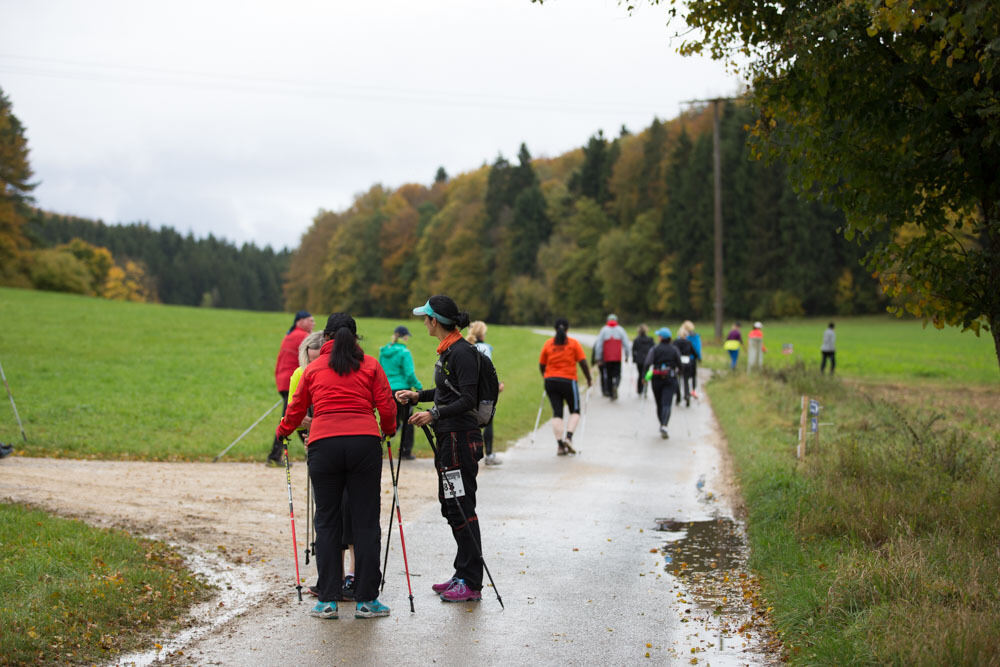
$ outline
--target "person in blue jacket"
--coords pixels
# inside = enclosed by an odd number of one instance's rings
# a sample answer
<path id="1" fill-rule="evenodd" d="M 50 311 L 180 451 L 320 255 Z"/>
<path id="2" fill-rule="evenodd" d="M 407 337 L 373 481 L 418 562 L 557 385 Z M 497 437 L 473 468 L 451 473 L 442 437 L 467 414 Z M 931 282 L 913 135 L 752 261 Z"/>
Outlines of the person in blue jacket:
<path id="1" fill-rule="evenodd" d="M 394 397 L 399 390 L 422 391 L 422 386 L 415 374 L 412 356 L 405 343 L 409 340 L 411 334 L 407 327 L 400 325 L 394 331 L 391 342 L 380 349 L 379 362 L 385 371 Z M 397 408 L 396 412 L 397 428 L 400 432 L 400 457 L 407 460 L 412 460 L 416 458 L 412 453 L 414 438 L 414 427 L 407 422 L 410 412 L 410 407 L 397 401 Z"/>

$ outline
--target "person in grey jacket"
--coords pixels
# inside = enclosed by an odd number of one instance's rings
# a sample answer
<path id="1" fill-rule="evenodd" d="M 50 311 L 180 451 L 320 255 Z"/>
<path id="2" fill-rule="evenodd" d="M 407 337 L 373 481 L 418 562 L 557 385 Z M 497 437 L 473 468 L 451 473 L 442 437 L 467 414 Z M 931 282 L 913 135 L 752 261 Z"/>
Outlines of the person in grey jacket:
<path id="1" fill-rule="evenodd" d="M 836 336 L 834 329 L 834 323 L 830 322 L 827 329 L 824 332 L 821 347 L 822 360 L 821 363 L 821 375 L 825 370 L 828 358 L 830 362 L 830 375 L 834 374 L 836 362 L 835 357 Z"/>
<path id="2" fill-rule="evenodd" d="M 627 362 L 631 355 L 631 344 L 623 328 L 618 325 L 618 319 L 616 315 L 610 314 L 607 319 L 607 323 L 600 331 L 594 344 L 593 356 L 595 363 L 599 366 L 601 375 L 602 393 L 613 400 L 617 400 L 617 391 L 621 376 L 621 365 L 623 360 Z"/>

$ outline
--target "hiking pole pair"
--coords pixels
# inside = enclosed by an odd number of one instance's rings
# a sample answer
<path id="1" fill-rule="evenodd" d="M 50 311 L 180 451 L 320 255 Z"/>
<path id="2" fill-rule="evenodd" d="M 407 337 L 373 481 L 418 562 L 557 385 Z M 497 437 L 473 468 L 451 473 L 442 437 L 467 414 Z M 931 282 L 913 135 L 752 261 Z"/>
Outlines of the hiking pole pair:
<path id="1" fill-rule="evenodd" d="M 282 404 L 283 399 L 279 399 L 272 407 L 259 418 L 248 428 L 212 460 L 216 462 L 223 456 L 238 442 L 252 430 L 275 409 Z"/>
<path id="2" fill-rule="evenodd" d="M 394 470 L 391 446 L 391 440 L 387 437 L 383 436 L 386 444 L 391 477 L 393 485 L 393 501 L 390 513 L 390 524 L 387 536 L 386 552 L 382 572 L 382 579 L 379 590 L 384 590 L 385 578 L 385 571 L 387 566 L 389 547 L 392 532 L 391 525 L 393 509 L 395 511 L 400 534 L 401 545 L 408 588 L 411 613 L 415 612 L 413 596 L 405 544 L 401 514 L 398 498 L 398 478 L 402 457 L 401 450 L 399 460 Z"/>
<path id="3" fill-rule="evenodd" d="M 25 443 L 27 444 L 26 435 L 15 404 L 7 379 L 3 370 L 2 364 L 0 364 L 0 377 L 2 377 L 16 420 L 18 424 Z"/>
<path id="4" fill-rule="evenodd" d="M 422 428 L 427 438 L 435 458 L 434 466 L 441 484 L 444 497 L 453 499 L 462 518 L 463 524 L 469 532 L 471 539 L 477 550 L 477 554 L 493 588 L 501 608 L 505 610 L 503 602 L 489 569 L 485 562 L 481 546 L 474 533 L 456 492 L 454 484 L 437 466 L 437 457 L 438 451 L 432 434 L 428 425 L 423 425 Z"/>
<path id="5" fill-rule="evenodd" d="M 284 454 L 289 507 L 294 560 L 295 564 L 296 583 L 295 587 L 297 591 L 299 603 L 302 601 L 302 589 L 298 557 L 293 506 L 293 501 L 290 474 L 290 465 L 288 447 L 289 440 L 286 435 L 281 441 L 283 446 Z"/>
<path id="6" fill-rule="evenodd" d="M 535 438 L 539 424 L 544 405 L 544 401 L 546 394 L 544 387 L 543 388 L 539 408 L 536 417 L 536 421 L 533 429 L 531 439 L 530 441 L 533 445 Z"/>

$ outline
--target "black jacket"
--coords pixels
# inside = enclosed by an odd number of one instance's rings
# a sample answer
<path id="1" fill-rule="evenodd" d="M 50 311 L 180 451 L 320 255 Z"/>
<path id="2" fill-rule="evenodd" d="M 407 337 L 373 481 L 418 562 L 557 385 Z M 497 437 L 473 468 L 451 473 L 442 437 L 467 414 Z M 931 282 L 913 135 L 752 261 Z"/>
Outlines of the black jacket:
<path id="1" fill-rule="evenodd" d="M 680 354 L 690 357 L 689 363 L 693 363 L 696 359 L 696 352 L 692 343 L 686 338 L 678 338 L 674 343 Z"/>
<path id="2" fill-rule="evenodd" d="M 420 402 L 433 401 L 439 417 L 431 424 L 435 432 L 460 432 L 478 429 L 478 423 L 475 411 L 477 404 L 479 361 L 480 352 L 465 339 L 459 339 L 440 355 L 435 365 L 435 387 L 420 392 Z"/>
<path id="3" fill-rule="evenodd" d="M 649 336 L 643 334 L 637 336 L 632 343 L 632 358 L 639 364 L 643 364 L 648 352 L 655 344 L 654 340 Z M 644 371 L 645 366 L 643 366 Z"/>
<path id="4" fill-rule="evenodd" d="M 646 358 L 644 368 L 648 368 L 652 366 L 654 370 L 654 377 L 658 376 L 675 377 L 681 365 L 680 354 L 676 346 L 666 341 L 662 341 L 649 351 Z"/>

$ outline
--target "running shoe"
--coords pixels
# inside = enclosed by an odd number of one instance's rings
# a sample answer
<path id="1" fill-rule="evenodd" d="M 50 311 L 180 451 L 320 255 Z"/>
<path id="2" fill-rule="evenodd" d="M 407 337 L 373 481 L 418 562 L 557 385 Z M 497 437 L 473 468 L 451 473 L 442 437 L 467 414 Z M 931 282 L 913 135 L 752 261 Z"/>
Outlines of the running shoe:
<path id="1" fill-rule="evenodd" d="M 346 575 L 343 584 L 341 594 L 341 600 L 355 600 L 355 579 L 354 575 Z"/>
<path id="2" fill-rule="evenodd" d="M 491 454 L 486 456 L 484 461 L 485 465 L 490 466 L 501 465 L 503 461 L 497 458 L 496 454 Z"/>
<path id="3" fill-rule="evenodd" d="M 468 587 L 464 580 L 458 579 L 452 587 L 440 594 L 441 600 L 445 602 L 478 602 L 482 600 L 481 592 Z"/>
<path id="4" fill-rule="evenodd" d="M 390 616 L 390 609 L 376 599 L 375 600 L 364 602 L 358 602 L 356 605 L 355 618 L 362 618 L 385 617 Z"/>
<path id="5" fill-rule="evenodd" d="M 660 428 L 660 434 L 662 439 L 668 439 L 669 437 L 668 433 L 667 428 L 664 424 Z"/>
<path id="6" fill-rule="evenodd" d="M 317 586 L 308 586 L 307 589 L 307 593 L 312 596 L 315 597 L 319 597 L 319 591 Z"/>
<path id="7" fill-rule="evenodd" d="M 326 619 L 338 619 L 338 610 L 336 601 L 326 602 L 320 601 L 310 610 L 309 614 L 314 617 Z"/>
<path id="8" fill-rule="evenodd" d="M 437 584 L 432 584 L 432 590 L 437 593 L 442 593 L 446 591 L 452 587 L 459 580 L 455 577 L 453 577 L 448 580 L 444 582 Z"/>
<path id="9" fill-rule="evenodd" d="M 564 456 L 568 454 L 568 450 L 565 445 L 565 443 L 561 440 L 558 441 L 557 455 Z"/>

